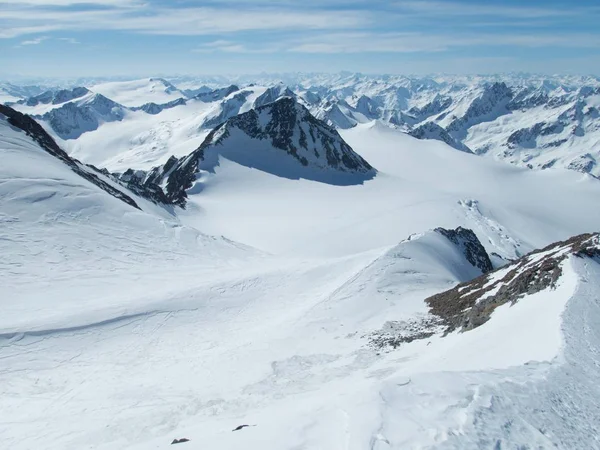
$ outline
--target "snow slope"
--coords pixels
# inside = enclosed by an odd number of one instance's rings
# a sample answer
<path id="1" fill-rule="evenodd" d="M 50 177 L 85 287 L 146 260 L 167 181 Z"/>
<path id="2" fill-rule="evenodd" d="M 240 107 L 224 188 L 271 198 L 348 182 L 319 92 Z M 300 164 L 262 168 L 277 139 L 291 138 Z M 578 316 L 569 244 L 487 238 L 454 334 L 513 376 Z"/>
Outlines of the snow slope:
<path id="1" fill-rule="evenodd" d="M 148 301 L 148 285 L 140 286 L 135 279 L 148 270 L 157 272 L 156 293 L 169 287 L 162 286 L 158 274 L 175 260 L 190 260 L 197 269 L 205 263 L 212 267 L 226 260 L 228 254 L 245 254 L 245 248 L 221 239 L 204 236 L 195 230 L 184 227 L 171 212 L 135 196 L 101 174 L 93 173 L 99 181 L 126 195 L 128 202 L 120 200 L 79 174 L 92 170 L 76 163 L 79 173 L 63 161 L 44 150 L 28 135 L 8 123 L 5 116 L 0 114 L 0 149 L 3 163 L 0 169 L 0 186 L 2 237 L 0 244 L 1 253 L 8 256 L 0 263 L 0 297 L 5 321 L 2 329 L 19 329 L 22 323 L 32 324 L 31 319 L 45 327 L 53 327 L 56 317 L 59 322 L 78 315 L 94 317 L 95 310 L 128 311 L 129 303 Z M 220 255 L 219 261 L 209 257 L 214 251 Z M 129 301 L 122 299 L 122 292 L 128 292 Z M 31 314 L 23 315 L 23 310 L 29 310 Z M 17 292 L 19 302 L 14 301 Z"/>
<path id="2" fill-rule="evenodd" d="M 367 125 L 340 132 L 344 140 L 380 172 L 371 180 L 357 186 L 335 186 L 303 180 L 287 180 L 223 159 L 213 173 L 206 173 L 198 180 L 202 186 L 201 192 L 189 195 L 187 211 L 180 214 L 182 221 L 208 234 L 223 234 L 234 240 L 271 252 L 298 252 L 308 255 L 344 255 L 396 244 L 411 234 L 439 226 L 450 228 L 462 225 L 475 231 L 488 251 L 511 258 L 571 235 L 596 229 L 600 220 L 600 212 L 591 207 L 600 190 L 596 180 L 586 175 L 568 171 L 530 171 L 455 150 L 438 141 L 421 141 L 381 125 Z"/>

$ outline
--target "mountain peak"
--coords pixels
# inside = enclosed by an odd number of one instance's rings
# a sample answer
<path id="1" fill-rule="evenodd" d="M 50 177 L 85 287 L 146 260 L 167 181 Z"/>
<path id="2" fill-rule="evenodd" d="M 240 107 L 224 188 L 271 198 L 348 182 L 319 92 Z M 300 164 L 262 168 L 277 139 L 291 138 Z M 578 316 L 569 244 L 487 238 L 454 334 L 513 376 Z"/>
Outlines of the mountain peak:
<path id="1" fill-rule="evenodd" d="M 247 137 L 260 141 L 268 141 L 276 149 L 282 150 L 297 160 L 302 166 L 320 169 L 334 169 L 341 172 L 356 173 L 367 173 L 374 170 L 369 164 L 352 150 L 335 129 L 311 115 L 308 109 L 291 97 L 281 97 L 275 101 L 232 118 L 216 129 L 214 135 L 209 135 L 203 146 L 208 143 L 215 145 L 222 143 L 240 130 Z"/>
<path id="2" fill-rule="evenodd" d="M 244 166 L 289 179 L 306 179 L 336 185 L 359 184 L 375 176 L 376 170 L 347 144 L 335 129 L 311 115 L 307 109 L 292 97 L 283 97 L 273 102 L 230 118 L 212 130 L 198 149 L 187 156 L 176 161 L 170 161 L 169 167 L 157 167 L 152 170 L 152 182 L 157 185 L 165 186 L 165 195 L 170 202 L 184 207 L 187 197 L 186 191 L 192 187 L 200 170 L 214 172 L 223 158 Z"/>

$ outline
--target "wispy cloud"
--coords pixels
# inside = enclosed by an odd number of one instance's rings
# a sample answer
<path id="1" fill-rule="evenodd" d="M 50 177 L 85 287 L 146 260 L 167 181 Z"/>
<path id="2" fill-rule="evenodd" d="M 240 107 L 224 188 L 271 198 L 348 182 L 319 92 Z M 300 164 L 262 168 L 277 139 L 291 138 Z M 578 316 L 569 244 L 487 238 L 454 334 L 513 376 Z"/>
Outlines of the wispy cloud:
<path id="1" fill-rule="evenodd" d="M 474 57 L 479 64 L 483 57 L 546 58 L 591 56 L 597 66 L 600 43 L 600 31 L 597 26 L 600 16 L 600 6 L 595 6 L 592 0 L 581 0 L 574 5 L 566 0 L 547 2 L 532 0 L 521 6 L 515 1 L 495 0 L 484 1 L 465 0 L 144 0 L 0 0 L 0 46 L 7 39 L 7 47 L 37 45 L 48 39 L 54 44 L 77 44 L 80 40 L 101 50 L 98 61 L 121 61 L 123 52 L 113 50 L 130 45 L 138 66 L 157 60 L 156 54 L 161 52 L 174 61 L 189 59 L 189 52 L 208 53 L 232 65 L 246 54 L 266 54 L 245 59 L 272 65 L 298 63 L 310 60 L 325 64 L 336 58 L 354 67 L 364 55 L 365 67 L 380 61 L 391 64 L 388 60 L 423 60 L 427 58 L 452 59 Z M 13 61 L 23 58 L 23 67 L 28 67 L 27 52 L 21 51 L 19 55 L 10 55 Z M 177 55 L 172 48 L 185 48 L 186 56 Z M 51 53 L 54 46 L 47 45 L 49 60 L 54 63 Z M 398 58 L 387 58 L 378 54 L 396 54 Z"/>
<path id="2" fill-rule="evenodd" d="M 148 34 L 189 36 L 214 34 L 245 31 L 339 29 L 361 27 L 368 23 L 367 16 L 355 11 L 320 11 L 318 15 L 310 11 L 284 9 L 275 7 L 256 9 L 250 7 L 234 9 L 206 7 L 192 8 L 150 8 L 146 5 L 128 9 L 116 8 L 85 10 L 70 10 L 42 9 L 37 10 L 34 16 L 27 16 L 22 5 L 0 10 L 0 25 L 4 24 L 0 37 L 13 37 L 28 33 L 40 27 L 51 27 L 55 30 L 120 30 Z"/>
<path id="3" fill-rule="evenodd" d="M 48 36 L 41 36 L 39 37 L 23 41 L 18 44 L 17 47 L 27 46 L 34 45 L 38 45 L 46 41 L 52 40 L 61 41 L 70 44 L 81 44 L 77 39 L 70 37 L 65 37 L 51 38 Z"/>
<path id="4" fill-rule="evenodd" d="M 248 46 L 238 42 L 223 40 L 219 40 L 201 44 L 191 50 L 195 53 L 217 53 L 221 52 L 226 53 L 241 53 L 248 54 L 255 53 L 253 54 L 262 53 L 273 53 L 284 50 L 290 43 L 284 40 L 278 43 L 273 43 Z"/>
<path id="5" fill-rule="evenodd" d="M 49 39 L 47 36 L 42 36 L 32 39 L 23 41 L 18 45 L 23 46 L 34 45 L 38 45 L 45 41 Z"/>
<path id="6" fill-rule="evenodd" d="M 0 0 L 0 5 L 6 5 L 26 7 L 46 7 L 48 6 L 53 7 L 82 6 L 80 5 L 91 6 L 100 6 L 123 7 L 139 6 L 144 4 L 140 1 L 136 0 L 17 0 Z"/>

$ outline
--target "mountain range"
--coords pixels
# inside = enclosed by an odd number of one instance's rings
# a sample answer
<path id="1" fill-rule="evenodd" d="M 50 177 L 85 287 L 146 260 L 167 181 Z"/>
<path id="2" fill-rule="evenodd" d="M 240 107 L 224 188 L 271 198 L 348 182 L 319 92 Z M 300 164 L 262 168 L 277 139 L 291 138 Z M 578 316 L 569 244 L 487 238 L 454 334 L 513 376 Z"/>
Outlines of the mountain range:
<path id="1" fill-rule="evenodd" d="M 162 121 L 168 127 L 176 127 L 193 113 L 199 115 L 193 129 L 184 130 L 189 135 L 211 129 L 238 114 L 281 98 L 293 96 L 317 118 L 339 129 L 346 129 L 376 121 L 408 133 L 416 138 L 442 140 L 454 148 L 533 169 L 565 168 L 598 176 L 599 116 L 600 81 L 592 77 L 544 77 L 523 75 L 499 77 L 446 77 L 413 78 L 398 76 L 370 76 L 357 74 L 281 76 L 287 84 L 258 78 L 254 84 L 246 80 L 246 87 L 236 78 L 229 85 L 220 86 L 208 79 L 194 80 L 201 87 L 179 89 L 174 86 L 179 80 L 152 79 L 129 82 L 99 83 L 88 88 L 101 96 L 77 101 L 76 96 L 85 92 L 85 88 L 53 90 L 19 101 L 15 107 L 25 113 L 32 114 L 48 124 L 56 136 L 68 140 L 98 129 L 102 123 L 118 121 L 144 122 L 130 111 L 143 111 L 157 116 L 164 110 L 174 108 L 178 110 Z M 118 143 L 124 152 L 134 148 L 135 136 L 131 126 L 123 125 L 123 141 Z M 36 107 L 45 97 L 52 106 L 60 106 L 56 112 Z M 23 90 L 12 88 L 11 95 L 23 94 Z M 146 104 L 141 103 L 141 97 L 154 100 Z M 87 146 L 85 142 L 72 146 L 80 148 Z M 184 86 L 194 85 L 188 79 Z M 162 163 L 170 156 L 165 154 Z"/>

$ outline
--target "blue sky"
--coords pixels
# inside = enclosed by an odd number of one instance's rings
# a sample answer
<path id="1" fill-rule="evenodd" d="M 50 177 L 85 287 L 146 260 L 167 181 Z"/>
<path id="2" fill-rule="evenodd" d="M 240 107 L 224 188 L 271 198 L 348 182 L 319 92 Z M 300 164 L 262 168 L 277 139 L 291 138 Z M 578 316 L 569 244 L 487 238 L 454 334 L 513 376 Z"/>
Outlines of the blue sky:
<path id="1" fill-rule="evenodd" d="M 442 0 L 257 0 L 191 1 L 187 0 L 0 0 L 0 74 L 34 76 L 112 76 L 171 74 L 199 74 L 281 72 L 334 72 L 345 70 L 369 73 L 488 73 L 518 71 L 548 73 L 600 74 L 600 0 L 529 0 L 450 1 Z"/>

